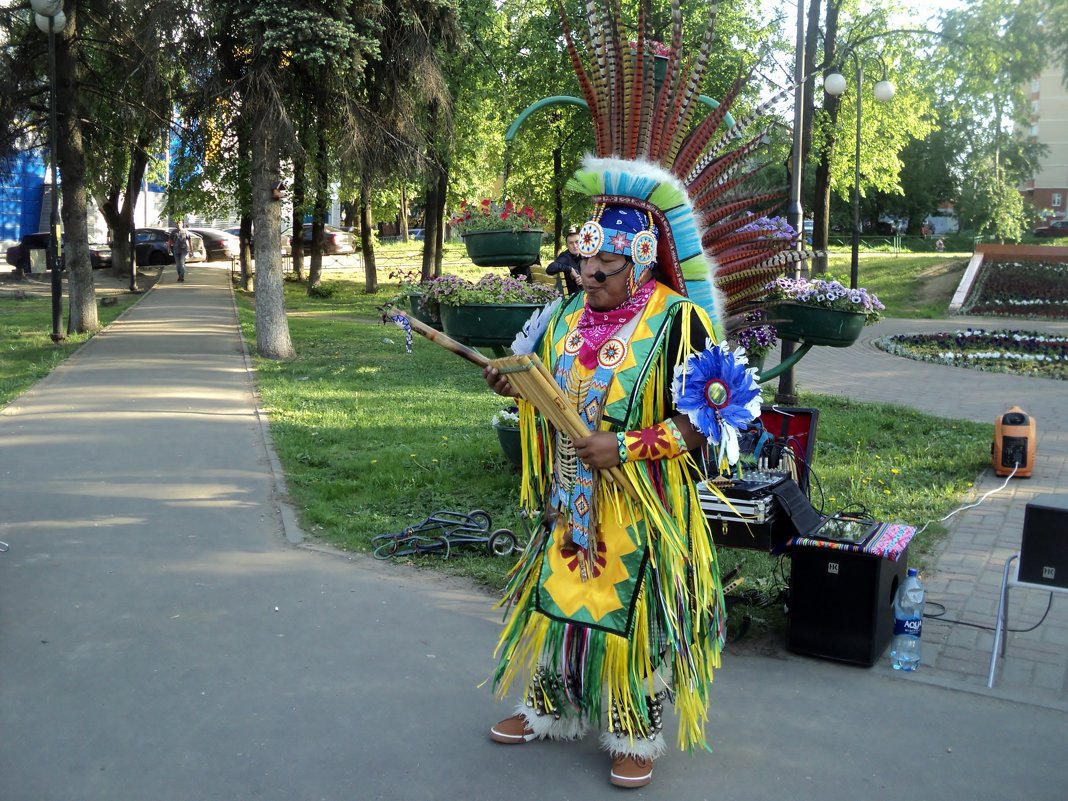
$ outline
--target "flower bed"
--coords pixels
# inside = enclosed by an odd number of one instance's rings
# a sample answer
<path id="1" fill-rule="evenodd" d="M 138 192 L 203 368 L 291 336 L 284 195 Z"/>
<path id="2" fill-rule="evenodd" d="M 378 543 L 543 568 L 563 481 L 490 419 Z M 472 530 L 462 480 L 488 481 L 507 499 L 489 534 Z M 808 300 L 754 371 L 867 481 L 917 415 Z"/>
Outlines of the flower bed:
<path id="1" fill-rule="evenodd" d="M 989 316 L 1034 317 L 1068 319 L 1068 263 L 1006 261 L 985 263 L 978 279 L 960 313 Z"/>
<path id="2" fill-rule="evenodd" d="M 880 338 L 873 343 L 888 353 L 917 360 L 995 372 L 1005 372 L 1023 375 L 1068 380 L 1068 337 L 1030 331 L 969 329 L 950 333 L 924 334 L 908 334 Z"/>

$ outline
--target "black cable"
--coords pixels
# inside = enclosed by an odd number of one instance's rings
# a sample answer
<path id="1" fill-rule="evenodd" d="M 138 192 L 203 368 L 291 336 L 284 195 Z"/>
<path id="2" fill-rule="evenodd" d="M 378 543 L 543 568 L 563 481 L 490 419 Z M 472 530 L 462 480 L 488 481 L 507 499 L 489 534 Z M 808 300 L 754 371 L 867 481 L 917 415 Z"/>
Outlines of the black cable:
<path id="1" fill-rule="evenodd" d="M 959 625 L 989 631 L 996 631 L 996 626 L 991 626 L 983 624 L 979 624 L 961 620 L 943 620 L 942 616 L 946 614 L 946 608 L 942 603 L 928 601 L 927 604 L 932 604 L 939 607 L 942 611 L 935 614 L 924 613 L 923 617 L 929 619 L 940 620 L 950 625 Z M 1046 608 L 1038 622 L 1027 628 L 1018 629 L 1005 627 L 1002 631 L 1014 633 L 1025 633 L 1036 630 L 1045 620 L 1051 610 L 1053 594 L 1054 593 L 1050 592 Z"/>

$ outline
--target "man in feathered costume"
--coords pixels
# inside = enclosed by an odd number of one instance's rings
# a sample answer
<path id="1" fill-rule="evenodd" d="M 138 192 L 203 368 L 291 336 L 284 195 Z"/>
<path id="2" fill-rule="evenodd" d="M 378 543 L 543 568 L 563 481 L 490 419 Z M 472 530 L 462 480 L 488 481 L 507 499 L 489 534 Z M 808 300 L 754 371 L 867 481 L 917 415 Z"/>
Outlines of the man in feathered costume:
<path id="1" fill-rule="evenodd" d="M 513 608 L 499 642 L 495 685 L 501 694 L 518 681 L 526 688 L 514 715 L 491 727 L 490 738 L 504 744 L 580 737 L 589 726 L 600 728 L 602 745 L 613 757 L 609 781 L 627 788 L 650 783 L 653 759 L 664 753 L 663 701 L 672 700 L 679 716 L 679 747 L 706 746 L 704 731 L 710 687 L 724 641 L 725 615 L 715 551 L 695 490 L 701 474 L 694 454 L 707 440 L 718 462 L 735 454 L 734 430 L 759 414 L 760 391 L 743 358 L 716 344 L 726 314 L 782 270 L 780 254 L 791 242 L 736 231 L 750 219 L 746 213 L 779 199 L 776 195 L 741 196 L 738 189 L 751 174 L 740 170 L 762 136 L 729 150 L 737 135 L 716 134 L 742 84 L 740 79 L 725 100 L 690 131 L 711 38 L 712 19 L 698 58 L 684 65 L 680 56 L 682 28 L 677 1 L 672 1 L 673 33 L 662 90 L 654 86 L 651 47 L 645 37 L 646 1 L 639 8 L 637 42 L 622 44 L 612 2 L 590 4 L 580 43 L 593 58 L 588 68 L 582 63 L 573 33 L 564 18 L 566 42 L 594 121 L 596 149 L 568 185 L 592 198 L 595 214 L 580 230 L 583 290 L 533 320 L 512 348 L 536 352 L 591 434 L 574 440 L 554 428 L 520 397 L 524 460 L 522 501 L 544 512 L 541 526 L 512 573 L 504 602 Z M 506 376 L 491 366 L 485 380 L 500 395 L 517 396 Z M 623 471 L 622 485 L 604 474 L 609 468 Z"/>

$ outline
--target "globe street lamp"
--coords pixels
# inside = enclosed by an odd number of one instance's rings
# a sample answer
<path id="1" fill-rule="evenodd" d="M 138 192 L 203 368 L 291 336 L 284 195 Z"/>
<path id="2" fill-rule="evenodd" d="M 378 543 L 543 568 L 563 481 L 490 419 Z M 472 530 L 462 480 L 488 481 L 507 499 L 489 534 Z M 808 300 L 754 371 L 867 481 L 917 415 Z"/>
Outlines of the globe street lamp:
<path id="1" fill-rule="evenodd" d="M 862 109 L 862 92 L 864 72 L 864 64 L 854 48 L 847 52 L 852 57 L 856 70 L 856 130 L 854 164 L 854 180 L 852 202 L 853 224 L 850 281 L 850 287 L 856 289 L 858 285 L 860 228 L 860 214 L 859 210 Z M 847 80 L 840 72 L 833 72 L 824 78 L 824 89 L 827 94 L 839 96 L 846 92 Z M 893 98 L 896 90 L 894 86 L 886 77 L 885 63 L 883 69 L 883 78 L 874 85 L 873 94 L 878 102 L 887 102 Z"/>
<path id="2" fill-rule="evenodd" d="M 31 0 L 36 25 L 48 35 L 48 47 L 50 128 L 49 135 L 50 165 L 52 180 L 50 226 L 47 255 L 51 278 L 52 316 L 52 342 L 58 342 L 66 338 L 62 328 L 62 293 L 60 253 L 58 179 L 56 149 L 57 129 L 56 104 L 55 100 L 56 78 L 55 34 L 63 30 L 66 20 L 63 10 L 63 0 Z"/>

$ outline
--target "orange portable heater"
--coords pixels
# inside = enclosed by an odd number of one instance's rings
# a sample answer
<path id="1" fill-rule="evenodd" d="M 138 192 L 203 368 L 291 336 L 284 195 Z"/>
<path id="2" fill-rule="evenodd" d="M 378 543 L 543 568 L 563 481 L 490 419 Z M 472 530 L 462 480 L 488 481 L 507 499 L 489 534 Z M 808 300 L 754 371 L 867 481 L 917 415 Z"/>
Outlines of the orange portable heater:
<path id="1" fill-rule="evenodd" d="M 1015 477 L 1030 477 L 1033 470 L 1036 446 L 1036 421 L 1019 407 L 1014 406 L 995 420 L 995 430 L 992 448 L 992 458 L 995 474 L 999 476 L 1009 476 L 1016 467 Z"/>

